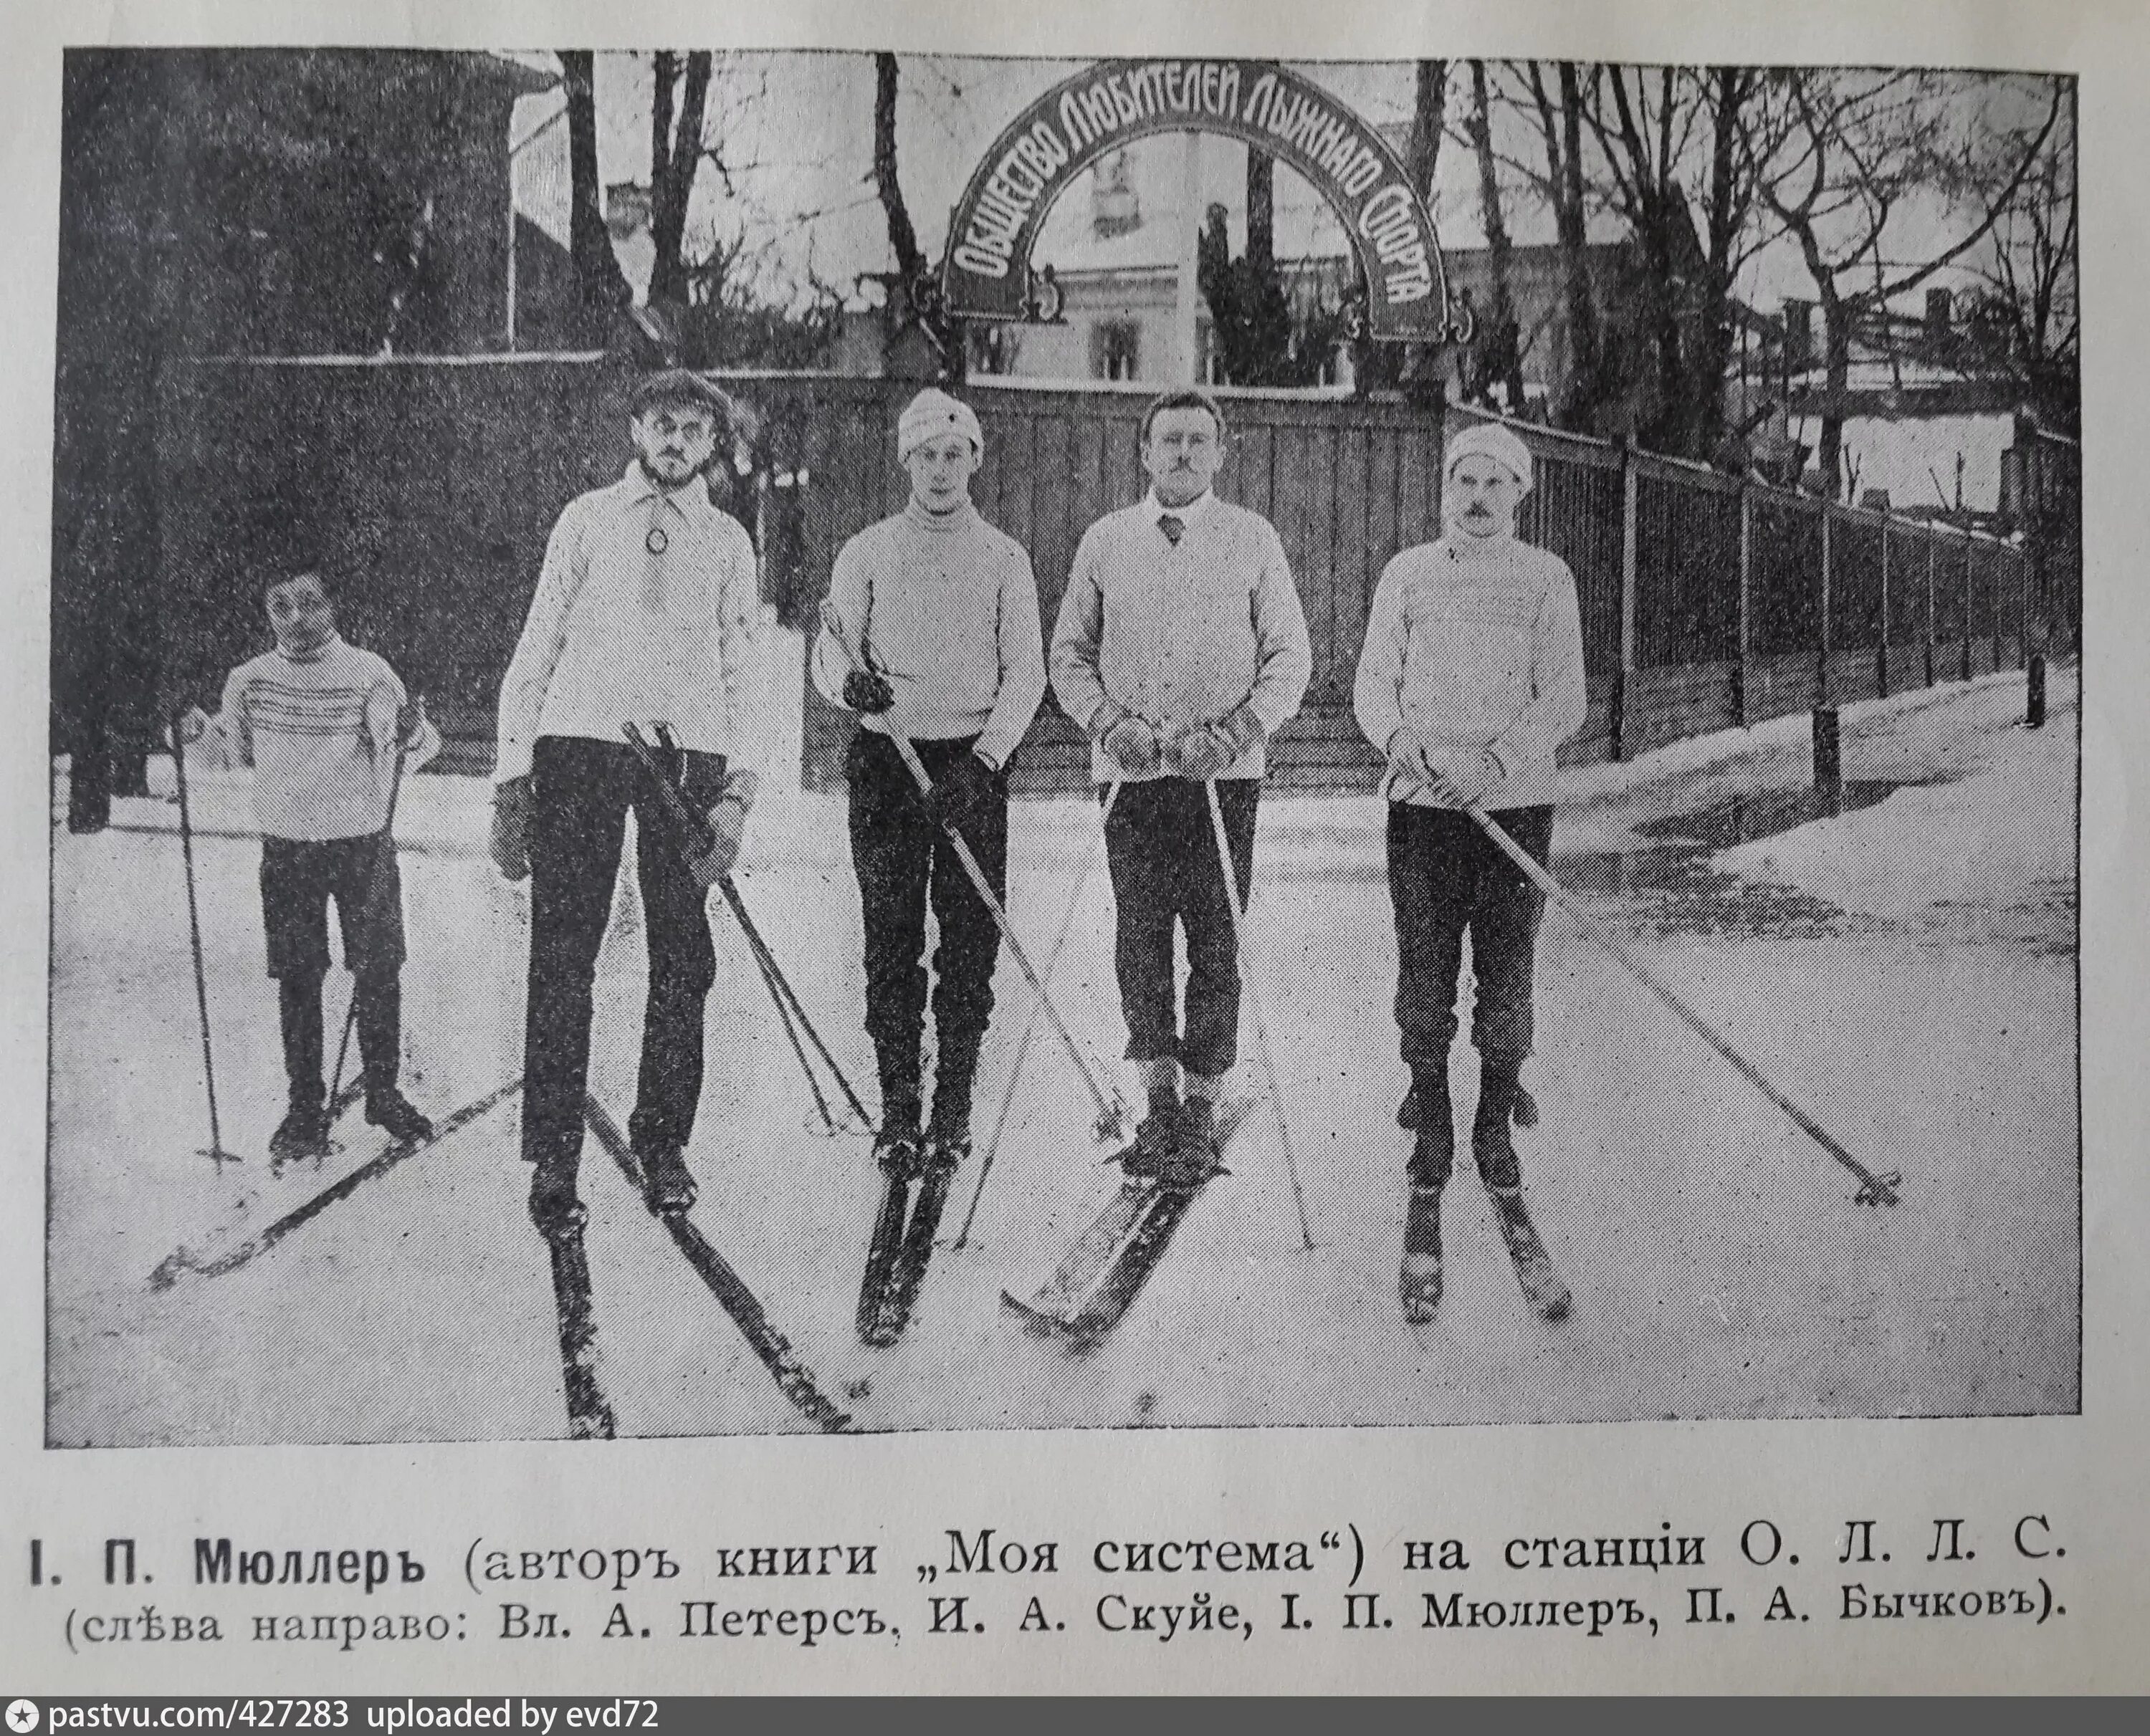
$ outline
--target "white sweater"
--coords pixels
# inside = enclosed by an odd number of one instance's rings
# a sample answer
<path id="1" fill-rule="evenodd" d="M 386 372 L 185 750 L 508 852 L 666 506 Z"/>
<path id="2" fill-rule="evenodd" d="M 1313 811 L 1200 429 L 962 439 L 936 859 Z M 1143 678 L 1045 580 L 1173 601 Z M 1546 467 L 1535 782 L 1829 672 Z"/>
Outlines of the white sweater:
<path id="1" fill-rule="evenodd" d="M 940 521 L 915 506 L 866 528 L 848 541 L 834 562 L 830 596 L 847 638 L 891 684 L 896 703 L 886 715 L 863 718 L 864 728 L 886 734 L 891 725 L 913 738 L 935 741 L 977 736 L 977 750 L 999 767 L 1012 754 L 1042 701 L 1047 680 L 1037 591 L 1029 557 L 1018 543 L 968 509 Z M 812 669 L 817 687 L 830 702 L 841 707 L 844 681 L 854 665 L 825 627 L 816 641 Z"/>
<path id="2" fill-rule="evenodd" d="M 1586 715 L 1584 662 L 1574 581 L 1564 561 L 1543 549 L 1503 538 L 1445 540 L 1401 551 L 1385 567 L 1373 599 L 1355 685 L 1355 714 L 1368 740 L 1385 753 L 1396 731 L 1407 725 L 1426 729 L 1443 740 L 1491 752 L 1501 770 L 1501 781 L 1480 802 L 1486 808 L 1540 804 L 1552 801 L 1556 747 L 1582 725 Z M 1388 799 L 1430 806 L 1452 805 L 1390 766 L 1381 787 Z"/>
<path id="3" fill-rule="evenodd" d="M 742 769 L 758 769 L 760 745 L 749 712 L 753 648 L 759 606 L 755 555 L 744 528 L 714 504 L 701 478 L 667 494 L 633 463 L 620 482 L 580 496 L 564 508 L 551 536 L 529 612 L 500 690 L 496 783 L 527 774 L 535 739 L 546 735 L 623 742 L 623 722 L 670 723 L 683 747 L 727 755 Z"/>

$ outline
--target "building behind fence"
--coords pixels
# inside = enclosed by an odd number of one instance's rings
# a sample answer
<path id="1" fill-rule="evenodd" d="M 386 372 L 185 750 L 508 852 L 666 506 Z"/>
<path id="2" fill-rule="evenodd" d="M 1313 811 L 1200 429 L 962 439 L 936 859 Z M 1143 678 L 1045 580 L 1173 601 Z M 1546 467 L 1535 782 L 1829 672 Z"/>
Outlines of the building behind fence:
<path id="1" fill-rule="evenodd" d="M 616 478 L 627 460 L 622 370 L 593 357 L 433 362 L 187 362 L 164 369 L 148 501 L 109 572 L 86 569 L 69 551 L 100 545 L 83 523 L 112 520 L 110 501 L 58 499 L 55 529 L 55 666 L 111 655 L 97 633 L 132 635 L 137 688 L 113 708 L 139 737 L 174 702 L 213 702 L 224 671 L 263 645 L 260 573 L 292 559 L 318 559 L 338 581 L 351 637 L 382 650 L 429 698 L 451 737 L 450 769 L 490 768 L 493 702 L 558 511 L 574 493 Z M 1589 719 L 1562 756 L 1571 763 L 1633 755 L 1684 736 L 2014 667 L 2048 639 L 2072 646 L 2079 616 L 2079 544 L 2057 534 L 2080 508 L 2064 477 L 2041 484 L 2052 501 L 2032 550 L 1924 521 L 1826 504 L 1650 455 L 1526 426 L 1539 470 L 1519 533 L 1561 555 L 1577 576 L 1588 676 Z M 1370 791 L 1379 764 L 1350 717 L 1351 683 L 1375 583 L 1394 552 L 1438 535 L 1444 412 L 1403 404 L 1244 393 L 1227 399 L 1232 438 L 1219 491 L 1273 520 L 1289 553 L 1311 629 L 1315 671 L 1305 710 L 1279 738 L 1271 778 L 1286 788 Z M 762 551 L 764 595 L 791 626 L 809 626 L 843 540 L 903 503 L 908 483 L 894 455 L 894 421 L 912 386 L 884 379 L 739 374 L 722 381 L 751 412 L 755 466 L 726 485 Z M 987 452 L 973 490 L 982 512 L 1031 550 L 1048 632 L 1083 529 L 1143 491 L 1137 442 L 1144 393 L 976 383 Z M 1076 731 L 1048 702 L 1017 759 L 1017 787 L 1031 793 L 1081 787 L 1088 762 Z M 810 788 L 835 782 L 852 722 L 815 694 L 800 663 L 787 672 L 785 701 L 805 707 L 802 777 Z M 98 586 L 135 585 L 154 572 L 152 597 L 100 608 Z"/>

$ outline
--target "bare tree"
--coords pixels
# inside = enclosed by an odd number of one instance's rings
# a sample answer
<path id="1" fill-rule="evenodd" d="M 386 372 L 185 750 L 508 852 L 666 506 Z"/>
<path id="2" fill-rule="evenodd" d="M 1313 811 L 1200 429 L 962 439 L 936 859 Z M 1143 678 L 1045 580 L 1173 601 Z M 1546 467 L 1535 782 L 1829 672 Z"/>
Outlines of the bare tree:
<path id="1" fill-rule="evenodd" d="M 1491 299 L 1477 344 L 1477 360 L 1471 385 L 1473 395 L 1483 400 L 1496 385 L 1508 415 L 1520 415 L 1524 408 L 1525 390 L 1522 371 L 1521 337 L 1512 288 L 1512 242 L 1507 225 L 1493 143 L 1492 108 L 1485 61 L 1475 58 L 1470 62 L 1473 105 L 1465 128 L 1476 161 L 1481 225 L 1486 235 Z"/>
<path id="2" fill-rule="evenodd" d="M 560 50 L 565 95 L 570 168 L 570 254 L 579 281 L 587 330 L 594 336 L 603 334 L 613 312 L 630 302 L 633 294 L 612 249 L 603 213 L 597 156 L 593 52 Z"/>
<path id="3" fill-rule="evenodd" d="M 1754 69 L 1721 68 L 1706 73 L 1669 67 L 1647 68 L 1599 63 L 1586 76 L 1586 115 L 1603 164 L 1602 196 L 1631 231 L 1637 256 L 1627 317 L 1642 373 L 1635 417 L 1640 437 L 1658 450 L 1704 460 L 1713 457 L 1723 436 L 1723 382 L 1732 342 L 1731 293 L 1738 269 L 1756 238 L 1750 223 L 1756 195 L 1750 165 L 1738 148 L 1741 118 L 1760 80 Z"/>
<path id="4" fill-rule="evenodd" d="M 1442 59 L 1421 59 L 1416 64 L 1412 118 L 1404 155 L 1405 170 L 1415 190 L 1431 207 L 1446 118 L 1449 62 Z M 1370 342 L 1359 345 L 1354 373 L 1361 388 L 1391 388 L 1407 378 L 1422 388 L 1437 390 L 1441 376 L 1438 353 L 1430 346 L 1377 345 Z M 1254 153 L 1249 151 L 1249 253 L 1254 246 L 1252 226 L 1254 184 L 1251 178 Z"/>
<path id="5" fill-rule="evenodd" d="M 1755 164 L 1759 195 L 1800 249 L 1823 318 L 1824 386 L 1818 461 L 1824 486 L 1833 498 L 1842 489 L 1842 435 L 1855 325 L 1978 248 L 2011 210 L 2058 123 L 2063 107 L 2063 88 L 2053 80 L 2042 120 L 2013 134 L 2004 157 L 1979 184 L 1949 184 L 1948 164 L 1962 159 L 1962 138 L 1987 131 L 1982 117 L 1970 113 L 1961 75 L 1791 68 L 1770 74 L 1773 102 L 1743 125 L 1743 145 Z M 1930 226 L 1935 203 L 1946 203 L 1956 233 L 1946 244 L 1929 244 L 1915 264 L 1900 263 L 1920 219 Z"/>
<path id="6" fill-rule="evenodd" d="M 674 113 L 674 83 L 679 75 L 679 56 L 660 49 L 654 57 L 651 166 L 651 232 L 654 254 L 649 290 L 650 302 L 677 308 L 688 300 L 689 264 L 684 251 L 687 214 L 697 173 L 706 151 L 704 138 L 713 58 L 709 51 L 692 51 L 685 56 L 684 83 L 679 90 L 676 124 Z"/>
<path id="7" fill-rule="evenodd" d="M 1578 68 L 1573 62 L 1554 63 L 1559 98 L 1557 105 L 1548 93 L 1541 63 L 1525 63 L 1524 72 L 1539 124 L 1546 164 L 1542 184 L 1552 212 L 1561 260 L 1568 350 L 1567 365 L 1552 409 L 1555 425 L 1577 431 L 1597 432 L 1616 395 L 1589 265 L 1585 181 L 1582 166 L 1583 101 Z"/>
<path id="8" fill-rule="evenodd" d="M 2054 431 L 2074 434 L 2080 422 L 2080 369 L 2074 90 L 2071 83 L 2063 118 L 2047 141 L 1975 267 L 1983 289 L 1972 322 L 1979 366 L 2004 370 L 2016 380 L 2023 400 L 2041 425 Z M 2003 164 L 1991 159 L 1969 165 L 1974 179 L 1989 179 Z"/>
<path id="9" fill-rule="evenodd" d="M 876 194 L 881 204 L 897 270 L 906 288 L 922 277 L 927 267 L 907 207 L 898 174 L 896 123 L 899 70 L 895 54 L 881 51 L 874 55 L 876 72 L 872 171 Z"/>

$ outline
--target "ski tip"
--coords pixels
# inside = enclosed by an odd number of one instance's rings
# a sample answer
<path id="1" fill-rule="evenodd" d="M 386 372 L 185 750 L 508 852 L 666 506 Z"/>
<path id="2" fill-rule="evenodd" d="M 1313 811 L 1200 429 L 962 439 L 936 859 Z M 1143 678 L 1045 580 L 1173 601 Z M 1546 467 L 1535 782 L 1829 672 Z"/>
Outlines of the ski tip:
<path id="1" fill-rule="evenodd" d="M 150 1290 L 161 1291 L 171 1288 L 184 1272 L 193 1269 L 193 1262 L 184 1250 L 181 1248 L 165 1256 L 149 1273 L 147 1282 Z"/>
<path id="2" fill-rule="evenodd" d="M 1015 1318 L 1032 1337 L 1046 1339 L 1061 1336 L 1065 1325 L 1059 1318 L 1032 1303 L 1018 1298 L 1004 1289 L 1000 1294 L 1002 1310 Z"/>

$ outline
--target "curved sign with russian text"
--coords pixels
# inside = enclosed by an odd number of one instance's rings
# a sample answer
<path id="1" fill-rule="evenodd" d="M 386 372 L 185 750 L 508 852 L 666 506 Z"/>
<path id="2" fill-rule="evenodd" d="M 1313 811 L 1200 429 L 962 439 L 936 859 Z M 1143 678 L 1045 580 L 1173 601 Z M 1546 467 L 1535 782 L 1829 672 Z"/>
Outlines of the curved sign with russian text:
<path id="1" fill-rule="evenodd" d="M 1249 59 L 1139 59 L 1103 61 L 1048 90 L 1001 133 L 973 174 L 952 214 L 941 288 L 949 313 L 990 320 L 1022 320 L 1028 314 L 1031 251 L 1047 212 L 1068 185 L 1098 158 L 1133 140 L 1166 131 L 1221 133 L 1264 150 L 1308 180 L 1335 210 L 1360 260 L 1367 289 L 1367 335 L 1391 341 L 1441 342 L 1450 338 L 1446 288 L 1433 222 L 1398 155 L 1372 126 L 1315 82 L 1273 63 Z"/>

